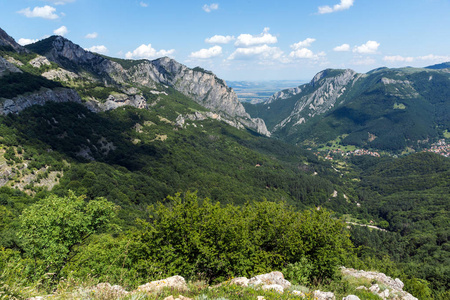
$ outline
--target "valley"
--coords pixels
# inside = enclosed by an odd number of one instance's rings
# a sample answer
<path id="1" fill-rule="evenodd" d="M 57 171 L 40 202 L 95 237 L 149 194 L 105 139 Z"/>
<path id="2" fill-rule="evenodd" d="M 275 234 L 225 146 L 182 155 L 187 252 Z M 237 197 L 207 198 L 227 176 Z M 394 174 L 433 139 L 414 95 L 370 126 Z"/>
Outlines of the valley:
<path id="1" fill-rule="evenodd" d="M 450 161 L 448 157 L 450 122 L 450 74 L 448 64 L 419 68 L 377 69 L 364 74 L 349 70 L 327 69 L 318 73 L 309 83 L 293 82 L 266 83 L 263 89 L 240 82 L 230 84 L 201 67 L 190 68 L 169 57 L 139 60 L 114 58 L 89 51 L 61 36 L 52 36 L 23 47 L 0 28 L 0 270 L 0 296 L 13 299 L 50 294 L 71 286 L 96 285 L 105 281 L 133 290 L 150 281 L 181 275 L 191 282 L 201 282 L 204 289 L 237 276 L 250 277 L 278 270 L 312 297 L 315 289 L 326 289 L 344 297 L 352 292 L 368 299 L 383 299 L 368 290 L 375 282 L 363 281 L 366 291 L 357 291 L 355 282 L 341 274 L 342 267 L 377 271 L 401 280 L 403 289 L 418 299 L 448 299 L 450 288 Z M 253 93 L 242 103 L 234 90 Z M 240 290 L 247 300 L 256 298 L 254 291 Z M 281 295 L 267 292 L 266 299 L 277 299 Z M 148 294 L 148 299 L 159 298 L 154 294 Z"/>

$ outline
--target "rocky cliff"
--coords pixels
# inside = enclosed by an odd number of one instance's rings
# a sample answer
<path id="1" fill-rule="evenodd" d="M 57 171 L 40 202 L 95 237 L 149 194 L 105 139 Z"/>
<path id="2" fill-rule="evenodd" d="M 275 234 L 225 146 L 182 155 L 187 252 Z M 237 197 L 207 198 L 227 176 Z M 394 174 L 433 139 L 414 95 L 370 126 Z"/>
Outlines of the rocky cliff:
<path id="1" fill-rule="evenodd" d="M 218 78 L 213 74 L 200 68 L 191 69 L 167 57 L 162 58 L 151 61 L 147 60 L 133 61 L 107 58 L 85 50 L 79 46 L 60 36 L 54 36 L 29 46 L 30 50 L 35 51 L 61 66 L 62 70 L 52 70 L 43 75 L 49 78 L 59 80 L 64 79 L 66 73 L 72 74 L 71 78 L 80 77 L 93 82 L 100 82 L 106 85 L 120 87 L 124 92 L 132 86 L 156 89 L 161 85 L 172 87 L 206 108 L 221 115 L 223 120 L 227 120 L 234 124 L 236 122 L 254 130 L 263 135 L 270 135 L 262 119 L 253 119 L 247 113 L 232 89 L 228 87 L 224 81 Z M 97 104 L 93 101 L 90 105 L 93 110 L 104 109 L 110 109 L 114 107 L 125 105 L 132 105 L 141 108 L 145 106 L 141 101 L 115 101 L 111 99 L 105 104 Z"/>
<path id="2" fill-rule="evenodd" d="M 279 130 L 289 123 L 293 126 L 299 125 L 306 122 L 309 119 L 326 112 L 336 105 L 338 100 L 346 91 L 348 85 L 359 78 L 353 70 L 348 69 L 343 71 L 327 70 L 321 71 L 314 77 L 310 83 L 287 91 L 282 94 L 272 96 L 272 102 L 276 100 L 290 98 L 297 95 L 299 98 L 290 114 L 280 122 L 274 126 L 273 131 Z M 271 103 L 267 103 L 269 106 Z"/>
<path id="3" fill-rule="evenodd" d="M 21 72 L 16 66 L 9 62 L 7 60 L 0 56 L 0 77 L 2 77 L 2 76 L 10 73 L 14 73 Z"/>
<path id="4" fill-rule="evenodd" d="M 11 48 L 20 53 L 26 53 L 29 51 L 20 45 L 10 36 L 1 28 L 0 29 L 0 47 L 7 48 Z"/>
<path id="5" fill-rule="evenodd" d="M 53 89 L 49 89 L 43 88 L 38 92 L 20 95 L 12 99 L 8 99 L 0 98 L 0 114 L 5 115 L 11 113 L 17 113 L 33 105 L 43 105 L 48 102 L 55 102 L 59 103 L 66 102 L 72 102 L 81 103 L 81 100 L 77 92 L 71 89 L 61 88 Z"/>

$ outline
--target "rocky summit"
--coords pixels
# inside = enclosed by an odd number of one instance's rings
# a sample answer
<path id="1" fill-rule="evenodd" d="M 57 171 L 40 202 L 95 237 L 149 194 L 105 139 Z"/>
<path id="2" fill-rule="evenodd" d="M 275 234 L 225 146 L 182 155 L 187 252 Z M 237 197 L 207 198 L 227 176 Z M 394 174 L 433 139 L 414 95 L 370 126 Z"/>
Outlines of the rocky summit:
<path id="1" fill-rule="evenodd" d="M 48 71 L 42 75 L 48 78 L 64 82 L 83 79 L 95 83 L 117 88 L 129 98 L 126 104 L 140 108 L 144 108 L 142 101 L 136 101 L 136 96 L 142 96 L 141 89 L 150 89 L 156 92 L 160 89 L 170 87 L 190 98 L 205 108 L 221 115 L 223 119 L 252 129 L 263 135 L 270 135 L 263 120 L 258 118 L 251 118 L 239 101 L 235 92 L 220 79 L 211 72 L 198 68 L 191 69 L 170 58 L 166 57 L 154 60 L 139 60 L 133 61 L 116 59 L 103 56 L 85 50 L 64 37 L 58 36 L 53 36 L 26 47 L 31 50 L 45 57 L 59 66 L 56 70 Z M 112 95 L 108 99 L 109 104 L 103 105 L 96 104 L 96 99 L 89 99 L 95 103 L 87 104 L 97 110 L 107 110 L 124 105 L 123 97 Z M 113 102 L 120 102 L 117 106 Z M 133 87 L 133 92 L 129 91 Z"/>

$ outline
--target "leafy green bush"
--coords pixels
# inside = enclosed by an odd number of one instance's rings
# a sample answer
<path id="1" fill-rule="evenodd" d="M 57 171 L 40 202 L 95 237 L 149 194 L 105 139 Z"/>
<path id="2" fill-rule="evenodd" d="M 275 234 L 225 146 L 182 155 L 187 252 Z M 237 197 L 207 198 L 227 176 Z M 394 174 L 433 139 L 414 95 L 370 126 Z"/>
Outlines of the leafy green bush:
<path id="1" fill-rule="evenodd" d="M 301 257 L 300 260 L 292 264 L 288 264 L 282 271 L 283 274 L 287 280 L 291 281 L 291 283 L 296 284 L 304 285 L 308 284 L 313 267 L 313 266 L 308 260 L 306 257 Z"/>
<path id="2" fill-rule="evenodd" d="M 145 277 L 150 277 L 158 272 L 168 275 L 180 274 L 189 278 L 201 275 L 211 281 L 220 281 L 233 276 L 250 276 L 282 268 L 290 264 L 305 262 L 305 258 L 312 263 L 309 269 L 302 270 L 302 276 L 322 280 L 333 277 L 338 265 L 343 262 L 344 256 L 349 254 L 351 244 L 342 222 L 331 218 L 331 213 L 324 209 L 296 212 L 284 203 L 265 202 L 249 203 L 241 207 L 230 205 L 223 207 L 218 203 L 213 204 L 209 199 L 198 199 L 196 193 L 187 193 L 183 196 L 178 195 L 166 198 L 166 205 L 160 204 L 149 209 L 151 221 L 141 221 L 143 229 L 133 235 L 134 242 L 130 254 L 135 262 L 134 267 Z"/>

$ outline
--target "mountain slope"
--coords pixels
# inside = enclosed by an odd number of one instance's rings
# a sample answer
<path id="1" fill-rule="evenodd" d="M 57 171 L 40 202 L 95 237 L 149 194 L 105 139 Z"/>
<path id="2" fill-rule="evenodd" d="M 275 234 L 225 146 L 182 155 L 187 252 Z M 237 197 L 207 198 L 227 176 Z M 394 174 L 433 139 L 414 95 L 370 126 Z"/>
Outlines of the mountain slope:
<path id="1" fill-rule="evenodd" d="M 450 74 L 442 69 L 415 69 L 411 68 L 397 69 L 380 68 L 365 74 L 358 74 L 351 70 L 326 70 L 317 74 L 311 82 L 294 89 L 282 91 L 276 94 L 266 103 L 255 105 L 245 104 L 246 108 L 253 117 L 261 117 L 275 136 L 290 142 L 313 146 L 326 143 L 339 137 L 346 144 L 392 151 L 398 151 L 408 146 L 416 148 L 440 138 L 444 131 L 450 129 Z"/>
<path id="2" fill-rule="evenodd" d="M 201 105 L 221 115 L 226 119 L 235 121 L 265 135 L 269 134 L 262 120 L 252 119 L 246 112 L 233 90 L 228 87 L 224 81 L 218 78 L 213 74 L 200 68 L 190 69 L 172 59 L 165 57 L 151 61 L 145 60 L 132 61 L 105 57 L 85 50 L 65 38 L 58 36 L 54 36 L 27 46 L 28 49 L 46 57 L 50 61 L 62 66 L 65 72 L 61 72 L 61 76 L 55 76 L 54 72 L 42 74 L 46 77 L 53 76 L 51 78 L 65 82 L 67 72 L 74 74 L 73 87 L 79 88 L 93 83 L 115 88 L 131 97 L 136 90 L 154 90 L 154 94 L 165 90 L 164 86 L 169 86 L 189 97 Z M 87 79 L 89 83 L 79 82 Z"/>

